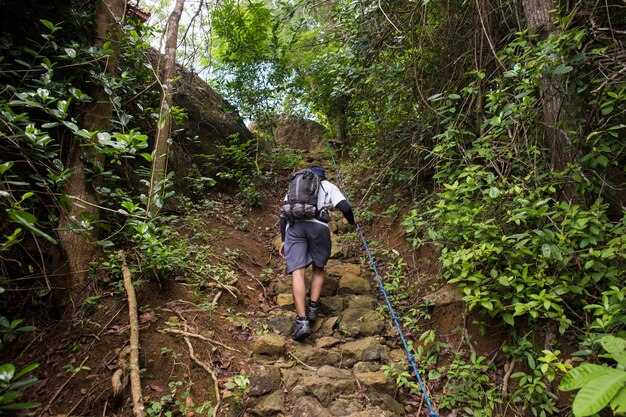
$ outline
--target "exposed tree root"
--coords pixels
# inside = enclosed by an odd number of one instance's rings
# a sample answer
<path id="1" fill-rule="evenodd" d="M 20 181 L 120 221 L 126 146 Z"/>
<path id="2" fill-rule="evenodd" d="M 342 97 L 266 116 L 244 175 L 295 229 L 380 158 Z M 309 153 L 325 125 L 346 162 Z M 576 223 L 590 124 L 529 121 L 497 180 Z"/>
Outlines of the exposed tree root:
<path id="1" fill-rule="evenodd" d="M 226 349 L 240 353 L 242 353 L 241 351 L 230 347 L 222 343 L 204 336 L 197 334 L 181 330 L 175 329 L 171 329 L 167 329 L 159 330 L 161 332 L 176 334 L 184 336 L 189 337 L 197 338 L 222 347 Z"/>
<path id="2" fill-rule="evenodd" d="M 515 362 L 516 361 L 512 360 L 506 364 L 505 367 L 505 374 L 503 378 L 502 387 L 501 391 L 503 400 L 505 400 L 507 396 L 508 392 L 508 385 L 510 377 L 514 369 L 515 365 Z"/>
<path id="3" fill-rule="evenodd" d="M 124 253 L 121 250 L 118 255 L 122 262 L 122 272 L 124 280 L 124 285 L 127 293 L 130 329 L 130 374 L 131 390 L 133 406 L 133 412 L 135 417 L 144 417 L 139 365 L 139 328 L 137 312 L 137 304 L 135 291 L 132 282 L 132 277 L 129 269 L 127 265 Z"/>
<path id="4" fill-rule="evenodd" d="M 216 404 L 212 415 L 217 416 L 218 411 L 221 404 L 221 400 L 219 388 L 219 383 L 215 374 L 213 370 L 205 363 L 199 360 L 196 356 L 192 345 L 188 337 L 184 335 L 184 339 L 189 349 L 190 358 L 198 365 L 204 369 L 211 377 L 214 383 L 216 400 Z"/>
<path id="5" fill-rule="evenodd" d="M 112 401 L 117 402 L 121 397 L 123 392 L 127 386 L 129 381 L 129 368 L 127 358 L 130 353 L 130 347 L 128 346 L 123 348 L 118 355 L 117 369 L 114 373 L 111 379 L 112 389 Z"/>

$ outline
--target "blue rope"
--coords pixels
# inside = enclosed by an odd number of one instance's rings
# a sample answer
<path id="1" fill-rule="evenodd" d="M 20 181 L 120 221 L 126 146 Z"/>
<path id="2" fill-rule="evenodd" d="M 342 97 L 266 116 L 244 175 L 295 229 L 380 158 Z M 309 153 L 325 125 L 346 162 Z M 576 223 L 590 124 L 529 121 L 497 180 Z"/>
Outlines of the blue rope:
<path id="1" fill-rule="evenodd" d="M 358 223 L 355 224 L 368 257 L 370 261 L 370 265 L 375 273 L 380 289 L 385 299 L 393 321 L 397 329 L 407 354 L 408 361 L 412 368 L 424 396 L 425 401 L 429 409 L 429 417 L 439 417 L 439 415 L 435 410 L 427 392 L 425 385 L 418 371 L 413 355 L 410 351 L 399 320 L 394 311 L 383 283 L 377 269 L 376 264 L 371 254 L 370 250 L 363 233 Z M 329 152 L 345 198 L 348 203 L 350 203 L 348 199 L 346 190 L 341 173 L 336 162 L 330 141 L 328 143 Z"/>

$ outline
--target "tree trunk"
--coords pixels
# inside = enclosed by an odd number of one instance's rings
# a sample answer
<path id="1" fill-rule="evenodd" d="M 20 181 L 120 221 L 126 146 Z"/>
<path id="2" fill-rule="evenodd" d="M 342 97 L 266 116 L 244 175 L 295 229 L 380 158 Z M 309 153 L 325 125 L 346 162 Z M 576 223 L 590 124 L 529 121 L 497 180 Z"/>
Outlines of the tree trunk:
<path id="1" fill-rule="evenodd" d="M 565 170 L 570 162 L 574 162 L 575 158 L 573 146 L 565 131 L 573 130 L 567 126 L 571 118 L 564 109 L 567 99 L 564 90 L 563 76 L 555 75 L 550 78 L 544 78 L 540 83 L 542 94 L 543 113 L 547 145 L 550 151 L 550 159 L 552 170 L 560 172 Z M 553 22 L 553 15 L 549 12 L 557 7 L 553 0 L 524 0 L 524 12 L 527 23 L 529 29 L 541 30 L 546 34 L 555 30 Z M 575 199 L 575 184 L 568 180 L 563 186 L 561 191 L 564 198 L 572 203 Z"/>
<path id="2" fill-rule="evenodd" d="M 170 135 L 171 121 L 172 93 L 172 81 L 175 75 L 176 51 L 179 23 L 182 13 L 185 0 L 176 0 L 176 4 L 168 19 L 166 45 L 161 87 L 162 87 L 158 126 L 155 138 L 154 152 L 154 156 L 151 174 L 150 186 L 148 204 L 148 210 L 153 211 L 157 211 L 160 205 L 157 202 L 163 190 L 161 183 L 165 177 L 167 166 L 167 159 L 169 147 L 168 139 Z"/>
<path id="3" fill-rule="evenodd" d="M 67 292 L 84 284 L 89 265 L 95 254 L 92 232 L 77 233 L 70 230 L 72 226 L 80 229 L 82 220 L 87 219 L 91 222 L 98 218 L 96 193 L 85 172 L 85 159 L 89 159 L 95 164 L 103 165 L 104 161 L 102 156 L 86 147 L 82 147 L 79 139 L 74 138 L 69 145 L 68 167 L 73 171 L 62 193 L 69 196 L 68 208 L 60 212 L 59 227 L 60 250 L 55 257 L 54 266 L 60 281 L 55 283 L 55 287 L 60 289 L 61 298 L 57 298 L 57 305 L 65 305 Z M 120 50 L 121 26 L 125 11 L 126 0 L 102 0 L 97 8 L 94 38 L 94 45 L 100 46 L 109 41 L 112 52 L 109 56 L 103 70 L 109 77 L 117 74 Z M 86 130 L 93 131 L 109 130 L 113 107 L 112 99 L 102 88 L 92 83 L 87 86 L 86 93 L 92 97 L 92 101 L 85 109 L 82 119 L 82 125 Z"/>

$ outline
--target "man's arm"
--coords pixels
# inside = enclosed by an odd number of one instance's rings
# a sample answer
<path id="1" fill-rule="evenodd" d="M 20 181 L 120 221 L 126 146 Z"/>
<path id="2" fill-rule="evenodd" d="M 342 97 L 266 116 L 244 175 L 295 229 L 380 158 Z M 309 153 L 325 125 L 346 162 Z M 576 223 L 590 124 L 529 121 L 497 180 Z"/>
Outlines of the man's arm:
<path id="1" fill-rule="evenodd" d="M 353 225 L 355 224 L 355 220 L 354 215 L 352 208 L 349 203 L 345 200 L 341 200 L 335 207 L 342 212 L 343 216 L 345 217 L 349 224 Z"/>
<path id="2" fill-rule="evenodd" d="M 286 228 L 287 224 L 287 220 L 286 217 L 280 216 L 279 222 L 280 226 L 281 240 L 283 243 L 285 239 Z"/>

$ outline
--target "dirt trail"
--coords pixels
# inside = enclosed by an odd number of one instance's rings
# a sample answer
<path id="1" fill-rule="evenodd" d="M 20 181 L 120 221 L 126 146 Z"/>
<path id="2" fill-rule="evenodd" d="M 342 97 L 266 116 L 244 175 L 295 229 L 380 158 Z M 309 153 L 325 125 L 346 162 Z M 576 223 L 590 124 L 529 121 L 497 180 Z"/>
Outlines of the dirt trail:
<path id="1" fill-rule="evenodd" d="M 209 206 L 193 208 L 172 225 L 181 233 L 206 245 L 210 256 L 203 262 L 215 265 L 207 274 L 233 273 L 235 292 L 209 285 L 212 275 L 196 281 L 175 274 L 162 281 L 149 280 L 137 288 L 140 308 L 140 361 L 143 397 L 147 416 L 211 416 L 217 398 L 213 376 L 217 380 L 221 402 L 217 416 L 297 417 L 318 416 L 384 417 L 421 415 L 414 397 L 408 398 L 384 374 L 384 369 L 406 361 L 406 353 L 398 347 L 397 335 L 381 299 L 375 278 L 366 262 L 359 258 L 361 249 L 347 225 L 340 222 L 333 224 L 333 253 L 328 265 L 320 317 L 313 326 L 313 334 L 300 343 L 292 341 L 289 336 L 295 315 L 289 277 L 284 274 L 284 264 L 277 251 L 278 232 L 276 193 L 282 193 L 285 183 L 277 183 L 273 189 L 264 190 L 261 207 L 236 216 L 238 203 L 225 196 L 208 196 Z M 51 320 L 40 325 L 25 353 L 16 355 L 22 363 L 40 362 L 39 382 L 30 398 L 45 405 L 37 414 L 43 417 L 60 416 L 130 416 L 131 412 L 127 389 L 117 398 L 112 395 L 111 378 L 125 363 L 120 354 L 128 343 L 128 313 L 123 292 L 91 288 L 77 301 L 78 313 L 64 321 Z M 406 243 L 392 236 L 387 224 L 377 224 L 380 234 L 390 250 Z"/>

